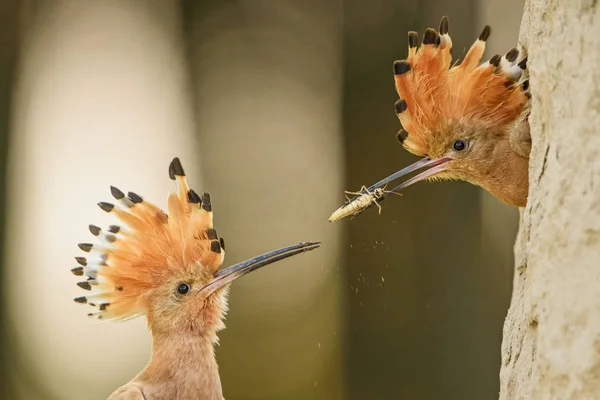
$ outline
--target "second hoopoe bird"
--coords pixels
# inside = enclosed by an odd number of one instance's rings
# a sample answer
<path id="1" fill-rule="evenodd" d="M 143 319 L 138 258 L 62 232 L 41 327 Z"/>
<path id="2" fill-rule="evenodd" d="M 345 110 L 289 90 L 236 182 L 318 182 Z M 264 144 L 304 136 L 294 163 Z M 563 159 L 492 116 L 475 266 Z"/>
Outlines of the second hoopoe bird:
<path id="1" fill-rule="evenodd" d="M 84 243 L 79 244 L 80 249 L 87 253 L 87 257 L 75 257 L 80 266 L 71 271 L 78 276 L 84 276 L 88 279 L 77 284 L 89 294 L 73 299 L 79 303 L 88 304 L 95 309 L 87 315 L 102 320 L 122 320 L 141 315 L 146 316 L 153 340 L 151 359 L 143 371 L 111 395 L 108 400 L 223 400 L 223 394 L 213 347 L 218 341 L 217 332 L 224 328 L 223 319 L 226 312 L 228 287 L 236 279 L 263 266 L 320 247 L 318 242 L 302 243 L 270 252 L 224 269 L 219 269 L 224 260 L 224 239 L 219 239 L 213 225 L 213 215 L 210 195 L 206 192 L 201 196 L 189 188 L 179 159 L 175 158 L 169 166 L 169 177 L 176 182 L 176 190 L 168 196 L 168 214 L 132 191 L 126 195 L 114 186 L 110 191 L 119 204 L 99 203 L 101 209 L 116 216 L 123 225 L 112 225 L 105 231 L 91 224 L 90 231 L 100 240 L 100 244 Z"/>
<path id="2" fill-rule="evenodd" d="M 407 151 L 424 158 L 367 188 L 370 192 L 412 172 L 424 168 L 430 168 L 402 183 L 379 198 L 379 202 L 400 190 L 417 182 L 428 179 L 446 179 L 463 180 L 482 187 L 502 201 L 510 205 L 522 207 L 526 204 L 528 192 L 528 171 L 531 142 L 528 119 L 530 105 L 529 80 L 523 78 L 526 67 L 526 58 L 517 62 L 520 53 L 515 47 L 503 56 L 495 55 L 490 60 L 480 64 L 491 29 L 487 25 L 459 65 L 452 64 L 452 41 L 449 34 L 447 17 L 443 17 L 438 31 L 428 28 L 419 47 L 417 32 L 408 32 L 408 59 L 393 62 L 394 76 L 396 90 L 400 98 L 394 105 L 402 126 L 396 137 Z M 351 199 L 339 209 L 338 213 L 359 199 L 360 195 Z"/>

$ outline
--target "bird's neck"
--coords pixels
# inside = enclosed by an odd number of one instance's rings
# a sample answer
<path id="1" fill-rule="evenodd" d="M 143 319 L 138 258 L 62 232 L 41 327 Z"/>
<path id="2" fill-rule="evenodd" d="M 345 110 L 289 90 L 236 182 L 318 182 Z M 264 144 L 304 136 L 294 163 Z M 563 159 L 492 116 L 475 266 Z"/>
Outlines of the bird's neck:
<path id="1" fill-rule="evenodd" d="M 175 332 L 171 333 L 153 333 L 153 344 L 151 360 L 145 369 L 134 380 L 143 384 L 147 399 L 181 399 L 223 400 L 222 390 L 218 367 L 215 357 L 213 338 L 204 336 L 189 332 Z"/>
<path id="2" fill-rule="evenodd" d="M 520 155 L 513 150 L 508 139 L 501 141 L 494 146 L 493 154 L 489 158 L 484 169 L 485 172 L 478 178 L 476 183 L 488 191 L 502 201 L 510 205 L 521 207 L 526 205 L 528 193 L 528 181 L 529 159 Z"/>

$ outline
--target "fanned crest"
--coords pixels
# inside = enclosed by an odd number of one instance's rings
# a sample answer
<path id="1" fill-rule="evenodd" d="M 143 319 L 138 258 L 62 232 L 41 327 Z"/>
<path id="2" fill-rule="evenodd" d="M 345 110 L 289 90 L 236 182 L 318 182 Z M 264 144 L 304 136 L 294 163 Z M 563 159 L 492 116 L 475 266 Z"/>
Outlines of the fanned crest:
<path id="1" fill-rule="evenodd" d="M 187 273 L 213 276 L 222 264 L 224 257 L 224 239 L 219 239 L 213 226 L 213 216 L 210 196 L 207 192 L 200 196 L 189 188 L 180 160 L 176 157 L 169 166 L 169 177 L 175 181 L 176 190 L 168 195 L 168 214 L 132 191 L 126 194 L 112 186 L 111 193 L 118 204 L 102 202 L 98 204 L 101 209 L 116 216 L 122 225 L 112 225 L 105 231 L 94 225 L 89 226 L 90 232 L 98 239 L 97 243 L 79 243 L 79 248 L 86 253 L 86 257 L 76 257 L 79 266 L 71 270 L 74 275 L 88 277 L 77 285 L 91 293 L 74 299 L 77 303 L 87 303 L 96 309 L 88 315 L 103 319 L 125 319 L 147 313 L 149 299 L 155 289 L 174 276 Z"/>
<path id="2" fill-rule="evenodd" d="M 528 91 L 528 80 L 520 81 L 526 66 L 526 59 L 516 62 L 520 51 L 513 49 L 503 56 L 496 55 L 486 62 L 479 65 L 485 49 L 485 44 L 491 32 L 490 26 L 486 26 L 477 40 L 468 51 L 460 64 L 452 66 L 452 41 L 448 31 L 448 17 L 442 17 L 439 32 L 430 28 L 425 31 L 421 47 L 417 48 L 418 36 L 416 32 L 409 32 L 408 37 L 409 47 L 407 59 L 394 62 L 395 85 L 400 98 L 396 103 L 396 111 L 403 128 L 398 133 L 398 138 L 406 149 L 416 155 L 428 155 L 436 144 L 443 142 L 443 136 L 455 127 L 463 125 L 474 126 L 484 129 L 491 127 L 500 128 L 508 128 L 521 122 L 527 114 L 530 95 Z"/>

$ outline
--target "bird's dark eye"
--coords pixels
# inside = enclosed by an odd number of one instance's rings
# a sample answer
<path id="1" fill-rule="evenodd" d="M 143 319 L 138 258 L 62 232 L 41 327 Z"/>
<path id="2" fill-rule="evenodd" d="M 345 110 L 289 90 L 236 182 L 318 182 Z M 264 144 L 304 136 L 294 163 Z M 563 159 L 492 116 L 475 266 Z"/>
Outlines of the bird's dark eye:
<path id="1" fill-rule="evenodd" d="M 177 288 L 177 292 L 182 295 L 183 295 L 187 294 L 190 289 L 190 287 L 189 285 L 185 283 L 181 283 Z"/>
<path id="2" fill-rule="evenodd" d="M 454 142 L 453 146 L 454 150 L 459 151 L 460 151 L 464 150 L 467 146 L 464 140 L 458 140 Z"/>

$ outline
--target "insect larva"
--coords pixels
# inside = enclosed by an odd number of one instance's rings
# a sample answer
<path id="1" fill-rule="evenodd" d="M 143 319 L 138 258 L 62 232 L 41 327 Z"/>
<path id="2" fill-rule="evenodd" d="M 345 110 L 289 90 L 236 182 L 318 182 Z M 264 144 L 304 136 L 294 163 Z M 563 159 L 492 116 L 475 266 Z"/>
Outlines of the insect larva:
<path id="1" fill-rule="evenodd" d="M 333 212 L 329 219 L 329 222 L 334 222 L 347 217 L 353 217 L 361 213 L 368 208 L 376 204 L 381 214 L 381 207 L 378 203 L 378 200 L 385 194 L 385 190 L 381 188 L 377 188 L 370 192 L 365 186 L 362 186 L 360 192 L 345 192 L 346 194 L 357 195 L 357 197 L 351 203 L 350 200 Z"/>

